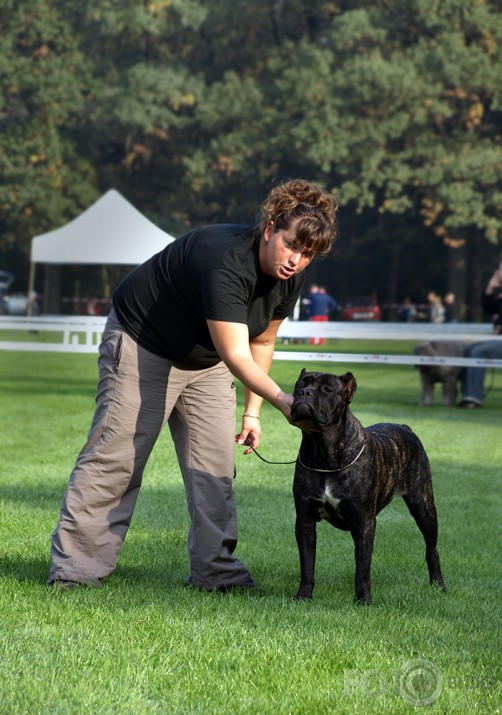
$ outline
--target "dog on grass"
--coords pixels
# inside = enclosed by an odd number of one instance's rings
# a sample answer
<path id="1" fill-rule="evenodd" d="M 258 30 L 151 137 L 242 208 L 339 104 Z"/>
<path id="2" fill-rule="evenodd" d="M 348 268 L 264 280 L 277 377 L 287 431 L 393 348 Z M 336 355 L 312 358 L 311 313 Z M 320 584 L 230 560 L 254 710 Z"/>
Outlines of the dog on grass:
<path id="1" fill-rule="evenodd" d="M 436 364 L 438 365 L 417 365 L 420 374 L 421 388 L 420 406 L 429 406 L 433 404 L 434 389 L 437 382 L 442 384 L 442 406 L 455 406 L 458 382 L 461 378 L 463 368 L 458 366 Z M 430 341 L 414 347 L 413 354 L 418 356 L 443 357 L 463 357 L 465 346 L 463 342 L 447 341 Z"/>
<path id="2" fill-rule="evenodd" d="M 432 486 L 430 464 L 419 438 L 405 425 L 380 423 L 364 429 L 348 408 L 357 388 L 355 377 L 349 372 L 340 376 L 303 370 L 294 388 L 291 421 L 302 430 L 302 439 L 296 465 L 293 489 L 296 512 L 296 536 L 300 559 L 301 581 L 295 600 L 312 599 L 316 550 L 316 524 L 323 518 L 337 528 L 351 533 L 355 546 L 355 596 L 357 603 L 371 604 L 371 564 L 377 515 L 397 495 L 402 496 L 424 537 L 430 582 L 446 592 L 437 551 L 438 526 Z"/>

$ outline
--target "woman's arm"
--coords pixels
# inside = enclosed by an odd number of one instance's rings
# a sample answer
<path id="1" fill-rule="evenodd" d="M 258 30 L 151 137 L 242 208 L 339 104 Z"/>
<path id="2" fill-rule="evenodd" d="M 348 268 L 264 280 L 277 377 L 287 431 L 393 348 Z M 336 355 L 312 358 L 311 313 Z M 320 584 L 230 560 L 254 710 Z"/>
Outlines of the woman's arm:
<path id="1" fill-rule="evenodd" d="M 268 375 L 272 363 L 277 334 L 283 319 L 273 319 L 266 330 L 261 334 L 255 338 L 249 340 L 249 344 L 252 357 L 255 363 Z M 253 413 L 259 413 L 263 398 L 245 387 L 245 411 Z"/>
<path id="2" fill-rule="evenodd" d="M 499 294 L 502 290 L 502 261 L 490 279 L 486 288 L 485 293 L 488 295 Z"/>
<path id="3" fill-rule="evenodd" d="M 247 417 L 243 419 L 243 427 L 237 441 L 242 444 L 249 437 L 253 446 L 257 448 L 261 431 L 259 418 L 259 411 L 263 398 L 282 412 L 289 421 L 292 396 L 284 393 L 268 374 L 272 360 L 277 332 L 282 321 L 277 319 L 272 321 L 264 333 L 250 341 L 248 328 L 245 324 L 208 320 L 208 325 L 213 342 L 218 353 L 229 369 L 243 384 L 245 389 L 245 412 L 256 416 L 255 418 Z"/>
<path id="4" fill-rule="evenodd" d="M 498 313 L 502 313 L 502 261 L 488 282 L 485 292 L 482 296 L 481 302 L 483 310 L 485 313 L 494 315 Z"/>

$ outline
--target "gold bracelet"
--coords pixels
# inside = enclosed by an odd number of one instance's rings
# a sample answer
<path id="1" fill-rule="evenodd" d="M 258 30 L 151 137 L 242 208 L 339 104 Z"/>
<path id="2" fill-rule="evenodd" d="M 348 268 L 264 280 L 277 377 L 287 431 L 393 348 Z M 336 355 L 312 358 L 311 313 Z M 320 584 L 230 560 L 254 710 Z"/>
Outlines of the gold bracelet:
<path id="1" fill-rule="evenodd" d="M 242 416 L 245 417 L 247 417 L 257 419 L 260 421 L 261 420 L 260 416 L 251 414 L 247 412 L 244 412 Z"/>

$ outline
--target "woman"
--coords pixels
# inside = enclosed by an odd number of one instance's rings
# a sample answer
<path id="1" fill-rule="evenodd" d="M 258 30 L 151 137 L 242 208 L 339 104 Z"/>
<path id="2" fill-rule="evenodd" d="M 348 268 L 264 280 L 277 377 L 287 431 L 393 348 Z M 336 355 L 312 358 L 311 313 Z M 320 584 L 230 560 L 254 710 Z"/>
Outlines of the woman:
<path id="1" fill-rule="evenodd" d="M 273 189 L 263 204 L 259 226 L 215 225 L 189 231 L 132 272 L 118 285 L 100 346 L 99 377 L 95 412 L 87 442 L 78 457 L 64 497 L 59 521 L 52 537 L 50 583 L 70 588 L 82 583 L 97 586 L 113 571 L 132 516 L 147 459 L 167 420 L 172 435 L 185 485 L 191 523 L 188 539 L 191 572 L 186 584 L 203 589 L 254 588 L 254 580 L 245 565 L 233 555 L 238 540 L 233 487 L 234 470 L 234 441 L 258 446 L 261 434 L 260 407 L 264 398 L 289 418 L 292 399 L 268 375 L 279 325 L 292 311 L 305 281 L 303 272 L 316 255 L 328 253 L 335 237 L 337 204 L 332 195 L 303 180 L 293 180 Z M 245 386 L 245 407 L 239 434 L 235 436 L 235 389 L 232 374 Z"/>
<path id="2" fill-rule="evenodd" d="M 486 367 L 465 367 L 462 373 L 462 398 L 457 407 L 464 409 L 477 409 L 482 408 L 485 395 L 484 386 Z M 481 302 L 484 313 L 492 317 L 494 335 L 498 336 L 502 335 L 502 261 L 491 277 L 481 298 Z M 468 344 L 464 351 L 464 356 L 470 358 L 477 358 L 481 360 L 490 359 L 502 359 L 502 340 L 498 339 Z"/>

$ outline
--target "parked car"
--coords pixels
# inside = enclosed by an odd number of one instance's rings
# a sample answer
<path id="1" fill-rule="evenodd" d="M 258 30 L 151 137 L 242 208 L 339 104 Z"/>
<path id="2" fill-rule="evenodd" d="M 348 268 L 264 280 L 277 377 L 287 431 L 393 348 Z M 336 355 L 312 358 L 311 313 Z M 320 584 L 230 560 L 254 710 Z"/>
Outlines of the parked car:
<path id="1" fill-rule="evenodd" d="M 374 299 L 370 296 L 356 296 L 348 298 L 341 312 L 341 319 L 347 321 L 379 321 L 381 318 L 381 310 Z"/>
<path id="2" fill-rule="evenodd" d="M 5 289 L 0 285 L 0 315 L 4 315 L 8 313 L 8 309 L 7 296 Z"/>
<path id="3" fill-rule="evenodd" d="M 5 315 L 11 315 L 18 316 L 27 314 L 28 302 L 28 296 L 25 294 L 17 292 L 11 294 L 10 289 L 15 280 L 14 275 L 7 271 L 0 270 L 0 314 Z"/>
<path id="4" fill-rule="evenodd" d="M 28 295 L 21 293 L 12 293 L 5 296 L 7 310 L 8 315 L 20 316 L 27 315 L 28 305 Z"/>
<path id="5" fill-rule="evenodd" d="M 7 292 L 14 281 L 14 275 L 7 271 L 0 270 L 0 287 Z"/>

